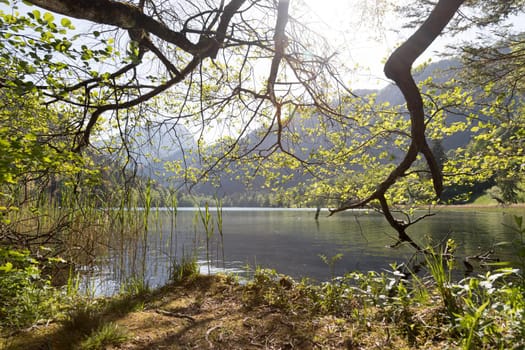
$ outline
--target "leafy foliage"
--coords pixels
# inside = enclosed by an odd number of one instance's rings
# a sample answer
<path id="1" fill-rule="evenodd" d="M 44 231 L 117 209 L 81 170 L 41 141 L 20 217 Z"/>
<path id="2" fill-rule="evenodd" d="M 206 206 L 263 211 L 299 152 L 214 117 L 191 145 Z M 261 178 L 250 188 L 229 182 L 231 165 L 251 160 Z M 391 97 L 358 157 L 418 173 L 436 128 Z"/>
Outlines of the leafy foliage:
<path id="1" fill-rule="evenodd" d="M 66 300 L 65 295 L 58 290 L 51 286 L 51 281 L 49 277 L 42 274 L 42 267 L 40 263 L 30 256 L 28 251 L 21 251 L 8 249 L 0 247 L 0 293 L 2 297 L 0 300 L 0 330 L 16 329 L 25 327 L 57 317 L 63 307 L 62 302 Z M 55 260 L 48 260 L 49 264 L 55 263 Z"/>
<path id="2" fill-rule="evenodd" d="M 453 342 L 465 349 L 509 348 L 515 346 L 523 346 L 523 311 L 525 307 L 522 288 L 514 283 L 517 271 L 512 269 L 502 269 L 477 277 L 471 277 L 456 283 L 439 281 L 439 274 L 433 274 L 431 279 L 419 277 L 415 275 L 409 277 L 395 270 L 385 273 L 350 273 L 319 285 L 313 285 L 307 281 L 296 282 L 272 270 L 258 269 L 255 273 L 253 280 L 247 284 L 244 294 L 246 306 L 251 307 L 265 303 L 291 314 L 328 315 L 350 321 L 355 329 L 361 327 L 369 332 L 372 325 L 381 323 L 388 331 L 399 333 L 415 346 L 423 344 L 427 338 L 434 342 L 446 338 L 448 343 Z M 455 308 L 449 309 L 444 305 L 439 308 L 439 299 L 443 297 L 443 290 L 447 295 L 446 303 L 453 303 Z"/>

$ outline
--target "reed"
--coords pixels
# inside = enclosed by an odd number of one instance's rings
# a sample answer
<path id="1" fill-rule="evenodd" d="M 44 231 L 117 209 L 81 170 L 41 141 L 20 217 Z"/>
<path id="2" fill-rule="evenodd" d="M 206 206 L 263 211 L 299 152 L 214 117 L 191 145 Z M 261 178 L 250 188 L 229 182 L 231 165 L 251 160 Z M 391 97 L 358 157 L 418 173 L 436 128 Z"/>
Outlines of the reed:
<path id="1" fill-rule="evenodd" d="M 425 258 L 427 268 L 435 283 L 441 297 L 444 306 L 447 311 L 448 317 L 453 320 L 455 315 L 458 311 L 458 306 L 453 292 L 452 285 L 453 255 L 455 248 L 455 243 L 453 240 L 449 239 L 440 251 L 436 252 L 432 247 L 427 248 Z"/>
<path id="2" fill-rule="evenodd" d="M 213 217 L 210 212 L 208 202 L 206 202 L 204 209 L 204 214 L 200 207 L 198 210 L 198 214 L 202 224 L 205 232 L 206 246 L 206 258 L 208 270 L 209 274 L 211 270 L 210 247 L 210 242 L 213 237 L 214 233 Z"/>
<path id="3" fill-rule="evenodd" d="M 220 239 L 220 245 L 222 257 L 222 265 L 224 270 L 225 268 L 225 257 L 224 242 L 223 221 L 223 210 L 222 201 L 218 198 L 216 196 L 215 202 L 216 200 L 216 207 L 217 213 L 216 211 L 217 219 L 217 227 Z"/>
<path id="4" fill-rule="evenodd" d="M 320 254 L 318 255 L 325 264 L 329 267 L 331 279 L 335 279 L 335 268 L 336 262 L 342 259 L 344 255 L 341 252 L 330 257 L 325 256 L 327 255 Z"/>
<path id="5" fill-rule="evenodd" d="M 170 260 L 176 259 L 177 255 L 178 243 L 178 239 L 176 231 L 177 225 L 177 217 L 178 211 L 177 209 L 178 205 L 176 192 L 172 189 L 169 189 L 167 203 L 170 205 L 168 206 L 170 225 L 170 235 L 169 244 Z M 175 252 L 175 256 L 171 256 L 172 252 Z"/>

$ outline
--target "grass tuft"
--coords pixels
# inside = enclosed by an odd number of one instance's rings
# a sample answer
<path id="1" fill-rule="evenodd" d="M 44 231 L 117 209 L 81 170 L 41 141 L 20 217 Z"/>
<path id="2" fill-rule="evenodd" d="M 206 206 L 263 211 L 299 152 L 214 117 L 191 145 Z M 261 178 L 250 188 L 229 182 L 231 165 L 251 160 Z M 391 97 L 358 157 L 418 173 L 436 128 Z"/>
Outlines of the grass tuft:
<path id="1" fill-rule="evenodd" d="M 175 262 L 172 268 L 171 279 L 174 283 L 178 283 L 186 281 L 190 281 L 196 278 L 200 274 L 200 269 L 198 264 L 195 258 L 189 258 L 183 257 L 180 262 Z"/>
<path id="2" fill-rule="evenodd" d="M 110 322 L 102 325 L 93 332 L 86 338 L 80 343 L 80 350 L 95 350 L 104 349 L 110 346 L 117 346 L 127 341 L 130 337 L 129 333 L 126 330 L 114 323 Z"/>

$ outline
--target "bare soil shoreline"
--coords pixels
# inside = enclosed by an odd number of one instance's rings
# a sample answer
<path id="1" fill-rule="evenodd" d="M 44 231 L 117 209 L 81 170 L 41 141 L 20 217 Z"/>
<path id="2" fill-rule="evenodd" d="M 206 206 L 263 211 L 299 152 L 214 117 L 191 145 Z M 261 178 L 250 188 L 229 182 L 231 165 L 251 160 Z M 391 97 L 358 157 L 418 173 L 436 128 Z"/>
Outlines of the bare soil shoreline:
<path id="1" fill-rule="evenodd" d="M 82 349 L 89 334 L 93 334 L 104 324 L 109 324 L 125 333 L 126 339 L 116 344 L 101 344 L 100 349 L 121 349 L 125 350 L 154 349 L 305 349 L 433 349 L 454 348 L 454 344 L 435 326 L 417 336 L 370 307 L 366 317 L 352 317 L 357 311 L 362 312 L 356 302 L 354 311 L 350 306 L 346 316 L 338 314 L 310 310 L 304 292 L 285 277 L 274 284 L 263 286 L 238 284 L 231 276 L 215 275 L 211 276 L 200 276 L 178 285 L 166 286 L 145 296 L 113 301 L 98 314 L 73 315 L 74 321 L 40 326 L 1 341 L 9 350 L 51 349 L 55 350 Z M 413 312 L 422 320 L 434 323 L 439 310 L 428 308 L 422 309 L 414 308 Z M 283 300 L 267 301 L 270 291 Z"/>

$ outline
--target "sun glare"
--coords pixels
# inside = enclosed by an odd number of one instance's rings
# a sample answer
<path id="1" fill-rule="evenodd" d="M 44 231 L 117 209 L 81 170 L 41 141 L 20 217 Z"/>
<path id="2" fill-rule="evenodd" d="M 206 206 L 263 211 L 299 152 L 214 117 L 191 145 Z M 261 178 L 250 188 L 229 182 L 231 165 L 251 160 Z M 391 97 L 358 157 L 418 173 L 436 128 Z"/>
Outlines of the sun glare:
<path id="1" fill-rule="evenodd" d="M 384 61 L 389 53 L 393 50 L 400 40 L 399 35 L 389 30 L 398 20 L 393 13 L 389 13 L 387 9 L 381 7 L 383 2 L 358 0 L 351 1 L 345 0 L 332 0 L 328 1 L 310 0 L 304 0 L 305 10 L 304 20 L 308 21 L 312 29 L 327 38 L 330 43 L 338 54 L 338 58 L 349 68 L 354 71 L 350 83 L 353 87 L 367 87 L 376 88 L 387 83 L 382 72 Z"/>

